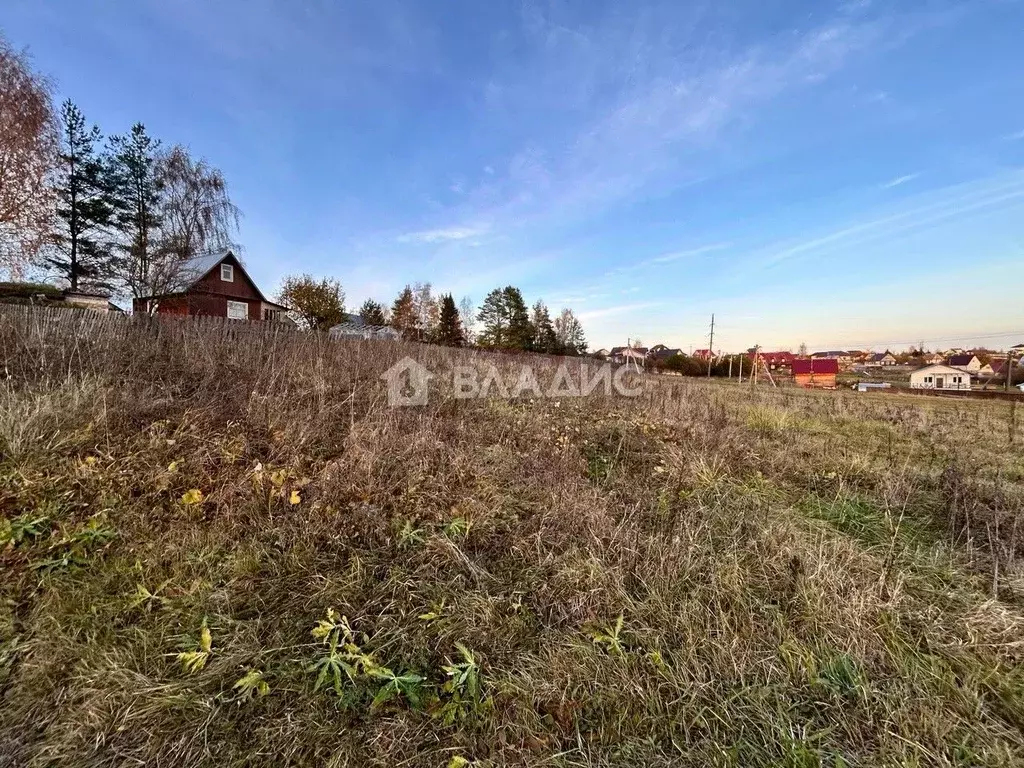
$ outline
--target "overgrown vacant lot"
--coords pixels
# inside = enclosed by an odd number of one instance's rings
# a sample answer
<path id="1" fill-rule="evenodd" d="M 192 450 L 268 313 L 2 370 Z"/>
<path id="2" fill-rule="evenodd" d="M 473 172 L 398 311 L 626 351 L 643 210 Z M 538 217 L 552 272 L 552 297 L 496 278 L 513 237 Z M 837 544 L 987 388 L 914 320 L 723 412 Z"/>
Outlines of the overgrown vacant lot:
<path id="1" fill-rule="evenodd" d="M 677 766 L 1020 765 L 1024 760 L 1024 607 L 1017 526 L 1024 506 L 1024 449 L 1010 443 L 1009 404 L 764 389 L 659 379 L 637 399 L 454 401 L 440 390 L 425 409 L 387 409 L 378 373 L 408 351 L 443 366 L 445 352 L 427 348 L 327 342 L 299 337 L 227 338 L 215 329 L 156 333 L 109 328 L 81 334 L 2 318 L 0 340 L 9 378 L 0 395 L 0 734 L 0 765 Z"/>

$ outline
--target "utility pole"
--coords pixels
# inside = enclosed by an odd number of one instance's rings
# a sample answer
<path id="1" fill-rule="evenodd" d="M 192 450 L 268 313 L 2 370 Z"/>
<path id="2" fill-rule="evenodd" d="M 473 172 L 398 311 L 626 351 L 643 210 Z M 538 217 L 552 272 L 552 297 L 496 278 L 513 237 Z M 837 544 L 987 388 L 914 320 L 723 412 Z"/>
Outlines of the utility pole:
<path id="1" fill-rule="evenodd" d="M 743 357 L 742 353 L 739 357 L 739 362 L 738 383 L 742 385 L 743 361 Z"/>
<path id="2" fill-rule="evenodd" d="M 729 357 L 729 362 L 728 377 L 731 381 L 732 370 L 733 364 L 733 357 L 731 354 Z"/>
<path id="3" fill-rule="evenodd" d="M 751 387 L 756 386 L 758 375 L 758 366 L 760 345 L 755 345 L 750 379 Z"/>
<path id="4" fill-rule="evenodd" d="M 1012 379 L 1013 357 L 1012 351 L 1008 351 L 1006 365 L 1007 370 L 1005 387 L 1005 391 L 1009 392 L 1011 387 Z"/>
<path id="5" fill-rule="evenodd" d="M 714 333 L 715 317 L 713 312 L 711 317 L 710 336 L 708 354 L 709 352 L 708 361 L 707 377 L 710 378 L 711 374 L 713 354 L 713 345 Z"/>

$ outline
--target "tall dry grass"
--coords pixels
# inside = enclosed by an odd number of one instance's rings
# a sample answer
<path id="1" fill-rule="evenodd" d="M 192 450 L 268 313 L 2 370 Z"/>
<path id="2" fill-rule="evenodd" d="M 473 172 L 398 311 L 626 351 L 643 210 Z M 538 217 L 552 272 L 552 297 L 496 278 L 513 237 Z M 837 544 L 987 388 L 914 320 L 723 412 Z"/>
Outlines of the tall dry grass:
<path id="1" fill-rule="evenodd" d="M 68 315 L 2 312 L 0 342 L 7 379 L 0 393 L 0 541 L 0 764 L 29 765 L 673 766 L 1014 765 L 1024 756 L 1021 587 L 1016 529 L 1024 486 L 1021 448 L 1009 443 L 1003 404 L 923 402 L 890 396 L 800 392 L 649 378 L 639 398 L 458 400 L 441 385 L 425 408 L 388 408 L 380 373 L 406 353 L 441 371 L 464 362 L 513 370 L 519 360 L 412 345 L 346 341 L 213 323 L 151 324 Z M 349 669 L 318 688 L 319 662 L 333 657 Z M 548 378 L 558 360 L 539 364 Z"/>

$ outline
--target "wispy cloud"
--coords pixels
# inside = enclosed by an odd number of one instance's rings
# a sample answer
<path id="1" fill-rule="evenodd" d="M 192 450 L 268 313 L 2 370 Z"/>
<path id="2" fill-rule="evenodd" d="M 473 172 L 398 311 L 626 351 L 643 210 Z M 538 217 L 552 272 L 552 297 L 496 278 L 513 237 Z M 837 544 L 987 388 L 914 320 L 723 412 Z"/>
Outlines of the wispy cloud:
<path id="1" fill-rule="evenodd" d="M 809 254 L 822 255 L 883 240 L 889 241 L 912 232 L 935 226 L 956 218 L 967 218 L 1024 203 L 1024 172 L 1015 172 L 991 179 L 953 186 L 929 196 L 927 202 L 917 204 L 905 210 L 841 228 L 826 234 L 783 247 L 775 246 L 762 250 L 748 265 L 754 267 L 769 267 Z"/>
<path id="2" fill-rule="evenodd" d="M 721 243 L 711 244 L 686 250 L 668 253 L 651 259 L 643 264 L 661 263 L 672 262 L 701 255 L 703 254 L 725 250 L 731 247 L 732 243 L 726 242 Z"/>
<path id="3" fill-rule="evenodd" d="M 671 4 L 672 16 L 666 17 L 656 8 L 639 15 L 620 11 L 595 19 L 581 30 L 559 16 L 558 5 L 524 4 L 524 30 L 532 56 L 524 60 L 518 51 L 496 69 L 483 88 L 490 119 L 511 125 L 542 110 L 552 118 L 524 126 L 525 141 L 504 167 L 467 195 L 458 212 L 465 218 L 486 217 L 500 230 L 551 224 L 564 225 L 643 195 L 671 192 L 721 173 L 714 150 L 723 140 L 733 138 L 756 120 L 758 112 L 796 91 L 816 88 L 851 65 L 902 43 L 930 27 L 950 21 L 948 10 L 899 13 L 855 1 L 817 25 L 746 46 L 731 45 L 708 30 L 716 12 Z"/>
<path id="4" fill-rule="evenodd" d="M 580 321 L 590 321 L 611 316 L 620 315 L 635 311 L 654 308 L 662 305 L 662 302 L 639 302 L 630 304 L 618 305 L 577 313 Z"/>
<path id="5" fill-rule="evenodd" d="M 1005 138 L 1010 141 L 1024 140 L 1024 130 L 1022 130 L 1017 132 L 1009 134 Z"/>
<path id="6" fill-rule="evenodd" d="M 883 189 L 889 189 L 897 187 L 907 183 L 916 179 L 921 175 L 919 172 L 910 174 L 899 176 L 881 185 Z"/>
<path id="7" fill-rule="evenodd" d="M 436 244 L 454 241 L 463 241 L 478 237 L 488 232 L 486 227 L 450 227 L 402 234 L 396 239 L 400 243 L 411 243 Z"/>

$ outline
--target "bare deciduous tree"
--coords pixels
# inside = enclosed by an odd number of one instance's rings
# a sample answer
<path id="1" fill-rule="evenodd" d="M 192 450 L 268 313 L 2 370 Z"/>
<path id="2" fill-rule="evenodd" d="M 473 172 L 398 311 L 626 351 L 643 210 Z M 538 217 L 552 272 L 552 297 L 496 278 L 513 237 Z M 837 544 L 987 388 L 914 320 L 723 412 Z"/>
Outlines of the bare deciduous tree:
<path id="1" fill-rule="evenodd" d="M 157 181 L 159 188 L 158 216 L 160 223 L 159 241 L 154 254 L 143 264 L 128 265 L 128 289 L 136 296 L 153 296 L 178 290 L 194 276 L 188 262 L 201 254 L 232 246 L 232 236 L 237 231 L 240 211 L 230 198 L 223 173 L 203 159 L 194 160 L 184 147 L 175 146 L 160 157 L 157 169 Z"/>
<path id="2" fill-rule="evenodd" d="M 53 198 L 47 183 L 47 177 L 55 161 L 57 142 L 57 130 L 51 95 L 51 84 L 46 78 L 32 70 L 28 56 L 23 52 L 16 51 L 0 35 L 0 266 L 17 275 L 26 263 L 32 258 L 44 241 L 53 212 Z"/>

